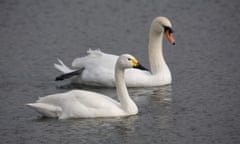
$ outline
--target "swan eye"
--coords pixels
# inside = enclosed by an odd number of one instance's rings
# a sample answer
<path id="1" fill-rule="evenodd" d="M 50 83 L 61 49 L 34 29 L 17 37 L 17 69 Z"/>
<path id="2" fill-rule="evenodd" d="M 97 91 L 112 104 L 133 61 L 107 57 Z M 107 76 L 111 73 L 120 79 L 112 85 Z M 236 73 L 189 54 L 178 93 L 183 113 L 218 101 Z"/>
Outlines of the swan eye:
<path id="1" fill-rule="evenodd" d="M 173 33 L 173 32 L 172 28 L 171 28 L 167 26 L 163 26 L 164 28 L 164 32 L 166 32 Z"/>

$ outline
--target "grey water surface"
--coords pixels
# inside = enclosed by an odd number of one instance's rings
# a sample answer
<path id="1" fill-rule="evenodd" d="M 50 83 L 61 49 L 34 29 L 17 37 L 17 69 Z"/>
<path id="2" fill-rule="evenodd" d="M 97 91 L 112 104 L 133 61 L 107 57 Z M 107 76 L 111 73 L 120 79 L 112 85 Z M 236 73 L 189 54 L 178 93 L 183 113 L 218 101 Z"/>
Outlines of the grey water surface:
<path id="1" fill-rule="evenodd" d="M 240 22 L 240 2 L 236 0 L 203 0 L 199 1 L 187 0 L 127 0 L 119 1 L 51 0 L 47 1 L 27 0 L 0 0 L 0 143 L 27 144 L 47 143 L 52 144 L 78 143 L 83 144 L 119 144 L 123 143 L 132 144 L 240 144 L 240 138 L 240 48 L 240 34 L 239 30 Z M 54 78 L 60 73 L 52 67 L 58 57 L 69 65 L 74 58 L 85 55 L 88 48 L 94 49 L 99 48 L 105 52 L 117 54 L 130 53 L 139 59 L 141 63 L 148 67 L 148 33 L 151 22 L 157 16 L 166 16 L 172 21 L 176 46 L 170 45 L 164 38 L 164 54 L 173 76 L 173 83 L 167 86 L 151 88 L 132 88 L 128 90 L 139 108 L 139 115 L 123 118 L 72 119 L 68 120 L 44 119 L 37 113 L 26 107 L 25 103 L 34 102 L 38 97 L 79 88 L 104 93 L 116 99 L 115 89 L 109 88 L 86 87 L 73 85 L 69 85 L 69 81 L 55 82 Z"/>

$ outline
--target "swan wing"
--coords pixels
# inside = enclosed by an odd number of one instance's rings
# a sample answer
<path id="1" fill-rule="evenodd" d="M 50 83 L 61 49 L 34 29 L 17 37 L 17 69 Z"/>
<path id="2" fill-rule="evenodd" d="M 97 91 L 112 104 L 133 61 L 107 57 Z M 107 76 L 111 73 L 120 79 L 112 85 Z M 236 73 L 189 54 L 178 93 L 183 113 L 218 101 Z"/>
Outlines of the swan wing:
<path id="1" fill-rule="evenodd" d="M 98 93 L 81 90 L 73 90 L 65 93 L 51 95 L 44 97 L 40 97 L 39 100 L 38 99 L 36 103 L 30 104 L 26 104 L 29 106 L 34 109 L 38 112 L 45 116 L 50 117 L 57 117 L 61 119 L 70 118 L 77 118 L 98 117 L 102 117 L 118 115 L 123 115 L 123 111 L 121 108 L 119 103 L 111 98 L 104 95 Z"/>
<path id="2" fill-rule="evenodd" d="M 77 58 L 72 62 L 72 67 L 75 68 L 80 68 L 85 67 L 87 69 L 94 68 L 96 71 L 98 68 L 102 68 L 114 70 L 115 64 L 118 58 L 118 56 L 110 54 L 104 53 L 99 49 L 95 50 L 93 50 L 89 49 L 87 52 L 88 55 L 83 57 Z"/>
<path id="3" fill-rule="evenodd" d="M 171 83 L 171 73 L 168 71 L 162 71 L 161 73 L 157 74 L 152 74 L 151 72 L 142 70 L 134 69 L 127 69 L 125 72 L 125 80 L 128 87 L 146 87 L 155 86 L 166 85 L 170 83 Z"/>
<path id="4" fill-rule="evenodd" d="M 132 68 L 133 69 L 129 69 L 125 70 L 125 81 L 129 88 L 130 87 L 140 87 L 138 86 L 144 87 L 150 85 L 152 80 L 154 79 L 151 73 L 151 72 L 143 70 L 136 69 Z"/>
<path id="5" fill-rule="evenodd" d="M 41 103 L 28 103 L 30 104 L 25 104 L 29 107 L 35 110 L 41 114 L 42 114 L 47 117 L 60 117 L 58 116 L 62 113 L 62 109 L 61 107 L 49 104 Z"/>
<path id="6" fill-rule="evenodd" d="M 84 70 L 81 75 L 79 82 L 87 85 L 104 86 L 114 86 L 114 71 L 116 62 L 118 58 L 118 56 L 101 52 L 100 50 L 91 50 L 91 49 L 87 51 L 88 55 L 83 57 L 77 58 L 72 62 L 72 67 L 76 69 L 84 68 Z"/>
<path id="7" fill-rule="evenodd" d="M 87 84 L 85 85 L 106 86 L 111 86 L 111 87 L 115 86 L 114 73 L 115 65 L 118 58 L 118 56 L 110 54 L 105 53 L 99 50 L 90 50 L 92 49 L 88 50 L 88 54 L 87 56 L 78 58 L 73 61 L 72 66 L 75 68 L 85 68 L 81 76 L 80 83 Z M 147 86 L 149 81 L 151 81 L 150 78 L 152 76 L 150 72 L 132 68 L 133 69 L 128 69 L 127 68 L 125 77 L 126 83 L 129 87 L 146 86 Z"/>

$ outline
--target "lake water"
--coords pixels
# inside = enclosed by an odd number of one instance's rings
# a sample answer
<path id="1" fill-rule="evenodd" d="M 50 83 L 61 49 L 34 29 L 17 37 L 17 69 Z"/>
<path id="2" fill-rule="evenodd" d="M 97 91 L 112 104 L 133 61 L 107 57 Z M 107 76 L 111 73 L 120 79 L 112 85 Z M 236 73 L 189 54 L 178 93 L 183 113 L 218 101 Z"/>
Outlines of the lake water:
<path id="1" fill-rule="evenodd" d="M 0 143 L 27 144 L 52 143 L 111 144 L 121 143 L 136 144 L 235 144 L 240 143 L 240 53 L 239 41 L 240 37 L 239 29 L 240 23 L 240 2 L 236 0 L 203 0 L 199 1 L 185 0 L 160 1 L 146 0 L 133 1 L 129 0 L 117 1 L 103 1 L 93 2 L 81 0 L 71 1 L 39 1 L 27 0 L 23 1 L 7 0 L 0 0 L 0 7 L 0 133 Z M 154 88 L 133 88 L 129 89 L 130 94 L 138 106 L 140 111 L 138 115 L 124 118 L 74 119 L 70 120 L 42 119 L 39 114 L 23 105 L 34 101 L 39 97 L 76 88 L 86 89 L 103 93 L 116 98 L 115 89 L 108 88 L 85 87 L 69 85 L 69 81 L 59 82 L 54 82 L 55 76 L 61 74 L 52 67 L 59 57 L 69 65 L 75 57 L 84 56 L 88 48 L 101 48 L 102 51 L 115 54 L 130 53 L 137 57 L 144 65 L 148 66 L 148 31 L 153 18 L 160 15 L 168 17 L 172 21 L 175 32 L 176 45 L 172 46 L 164 38 L 164 51 L 165 57 L 173 76 L 173 81 L 172 85 Z"/>

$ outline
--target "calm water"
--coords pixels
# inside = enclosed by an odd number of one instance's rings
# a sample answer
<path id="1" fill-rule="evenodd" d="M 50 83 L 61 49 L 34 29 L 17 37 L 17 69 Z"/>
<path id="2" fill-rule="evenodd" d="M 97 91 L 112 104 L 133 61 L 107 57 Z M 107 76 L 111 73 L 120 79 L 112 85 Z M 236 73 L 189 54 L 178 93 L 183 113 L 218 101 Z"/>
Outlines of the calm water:
<path id="1" fill-rule="evenodd" d="M 120 1 L 103 1 L 94 3 L 82 0 L 70 1 L 39 1 L 27 0 L 23 1 L 7 0 L 0 0 L 0 115 L 0 143 L 18 143 L 22 144 L 53 143 L 88 143 L 98 144 L 105 143 L 154 144 L 236 144 L 240 143 L 240 75 L 239 58 L 240 50 L 239 43 L 240 35 L 239 31 L 240 21 L 240 2 L 236 0 L 203 0 L 199 1 L 185 0 L 181 1 L 177 0 L 170 1 L 166 0 L 156 1 L 139 0 L 134 2 L 130 0 Z M 83 56 L 88 48 L 101 48 L 104 52 L 119 54 L 128 52 L 136 56 L 144 65 L 148 66 L 148 58 L 147 51 L 149 26 L 154 17 L 161 15 L 166 16 L 172 21 L 175 31 L 174 35 L 177 43 L 174 47 L 165 40 L 164 47 L 165 57 L 173 75 L 173 84 L 168 86 L 144 89 L 129 89 L 131 95 L 139 107 L 140 113 L 136 116 L 124 118 L 90 119 L 59 120 L 53 119 L 43 119 L 35 112 L 23 105 L 35 101 L 38 97 L 75 88 L 77 86 L 68 85 L 68 81 L 62 82 L 54 82 L 54 78 L 59 74 L 52 66 L 58 56 L 68 64 L 76 57 Z M 80 88 L 104 93 L 116 99 L 115 90 L 106 88 L 82 87 Z"/>

